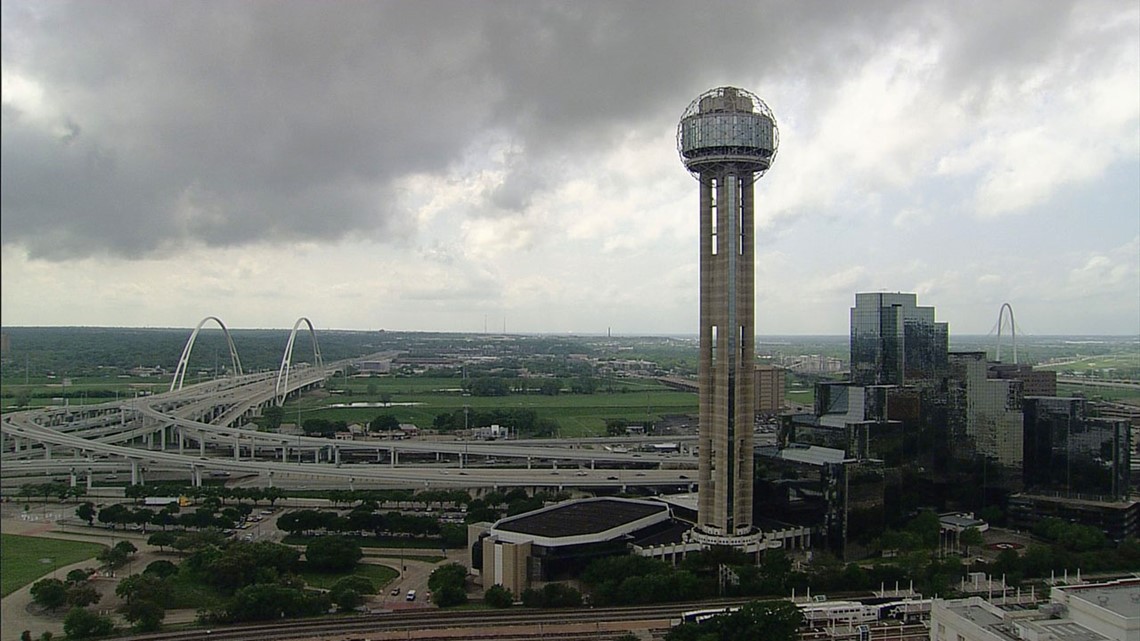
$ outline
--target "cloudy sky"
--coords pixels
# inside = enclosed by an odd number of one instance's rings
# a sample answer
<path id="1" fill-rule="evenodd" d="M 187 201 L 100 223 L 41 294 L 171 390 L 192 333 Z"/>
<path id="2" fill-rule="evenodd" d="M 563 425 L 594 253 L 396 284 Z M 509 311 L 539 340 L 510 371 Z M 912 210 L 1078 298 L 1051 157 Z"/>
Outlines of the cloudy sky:
<path id="1" fill-rule="evenodd" d="M 289 327 L 304 314 L 320 328 L 589 333 L 694 333 L 697 321 L 697 186 L 675 155 L 675 124 L 690 101 L 708 88 L 734 84 L 759 94 L 775 113 L 782 137 L 778 160 L 758 185 L 757 309 L 760 334 L 844 334 L 855 291 L 912 291 L 957 333 L 987 334 L 1008 300 L 1023 334 L 1140 333 L 1140 4 L 1115 0 L 968 2 L 699 2 L 623 1 L 170 2 L 2 0 L 1 322 L 8 325 L 189 326 L 212 314 L 234 327 Z"/>

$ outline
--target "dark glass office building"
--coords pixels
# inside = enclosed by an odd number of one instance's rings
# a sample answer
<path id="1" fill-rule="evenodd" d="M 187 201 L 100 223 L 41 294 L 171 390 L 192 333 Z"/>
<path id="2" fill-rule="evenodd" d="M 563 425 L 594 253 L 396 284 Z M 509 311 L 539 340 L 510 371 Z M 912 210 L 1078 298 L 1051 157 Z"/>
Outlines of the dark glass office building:
<path id="1" fill-rule="evenodd" d="M 1126 419 L 1088 417 L 1087 399 L 1064 397 L 1028 397 L 1024 399 L 1024 464 L 1023 471 L 1026 488 L 1038 491 L 1056 492 L 1066 496 L 1096 497 L 1101 499 L 1116 500 L 1127 498 L 1130 491 L 1131 425 Z"/>
<path id="2" fill-rule="evenodd" d="M 935 308 L 917 306 L 915 293 L 856 293 L 856 306 L 851 308 L 850 345 L 852 383 L 856 385 L 901 385 L 934 378 L 946 369 L 948 348 L 948 327 L 946 323 L 935 322 Z"/>

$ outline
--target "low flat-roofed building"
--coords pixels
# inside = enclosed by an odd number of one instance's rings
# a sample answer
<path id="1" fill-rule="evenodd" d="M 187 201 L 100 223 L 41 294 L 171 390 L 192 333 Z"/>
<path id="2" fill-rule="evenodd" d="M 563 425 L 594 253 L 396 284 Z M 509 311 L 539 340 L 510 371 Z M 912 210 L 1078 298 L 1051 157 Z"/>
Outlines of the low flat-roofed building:
<path id="1" fill-rule="evenodd" d="M 1008 514 L 1011 525 L 1017 529 L 1031 530 L 1037 523 L 1046 518 L 1056 518 L 1102 529 L 1108 538 L 1117 541 L 1140 535 L 1140 502 L 1134 499 L 1110 500 L 1025 493 L 1009 496 Z"/>
<path id="2" fill-rule="evenodd" d="M 668 505 L 657 501 L 611 498 L 591 498 L 568 501 L 499 520 L 488 528 L 468 531 L 473 567 L 481 570 L 484 588 L 497 583 L 519 595 L 534 584 L 574 576 L 595 558 L 629 553 L 631 544 L 640 539 L 649 538 L 674 526 Z"/>
<path id="3" fill-rule="evenodd" d="M 1067 607 L 1069 617 L 1090 629 L 1116 641 L 1140 641 L 1140 579 L 1129 579 L 1097 584 L 1057 586 L 1053 588 L 1050 595 L 1050 601 Z"/>
<path id="4" fill-rule="evenodd" d="M 950 513 L 939 515 L 940 526 L 943 531 L 954 532 L 960 533 L 970 528 L 974 528 L 981 532 L 986 532 L 989 528 L 989 524 L 982 520 L 977 518 L 971 513 Z"/>
<path id="5" fill-rule="evenodd" d="M 1005 596 L 991 600 L 978 596 L 954 600 L 935 599 L 931 606 L 930 641 L 1140 641 L 1140 580 L 1129 579 L 1105 583 L 1056 586 L 1052 589 L 1049 603 L 1036 607 L 1028 607 L 1022 602 L 1010 604 Z"/>

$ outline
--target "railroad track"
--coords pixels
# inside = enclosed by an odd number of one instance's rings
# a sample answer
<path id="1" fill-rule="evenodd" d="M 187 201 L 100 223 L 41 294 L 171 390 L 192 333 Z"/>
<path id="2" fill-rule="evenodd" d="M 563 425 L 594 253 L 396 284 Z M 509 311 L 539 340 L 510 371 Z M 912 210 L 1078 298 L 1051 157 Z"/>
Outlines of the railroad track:
<path id="1" fill-rule="evenodd" d="M 335 641 L 363 641 L 375 635 L 415 631 L 415 639 L 457 639 L 454 635 L 442 634 L 447 629 L 465 628 L 465 639 L 542 639 L 552 641 L 571 641 L 612 638 L 620 635 L 622 631 L 602 630 L 603 624 L 640 621 L 656 622 L 676 620 L 687 610 L 740 604 L 748 600 L 724 600 L 724 601 L 615 608 L 586 608 L 555 610 L 445 611 L 430 609 L 416 611 L 293 620 L 279 623 L 250 624 L 155 633 L 120 637 L 128 641 L 251 641 L 301 639 L 317 639 Z M 559 632 L 556 627 L 596 626 L 588 630 Z M 513 633 L 493 628 L 526 627 L 525 631 Z M 437 630 L 442 633 L 436 637 L 426 636 L 425 631 Z M 477 628 L 487 628 L 486 634 L 482 634 Z"/>

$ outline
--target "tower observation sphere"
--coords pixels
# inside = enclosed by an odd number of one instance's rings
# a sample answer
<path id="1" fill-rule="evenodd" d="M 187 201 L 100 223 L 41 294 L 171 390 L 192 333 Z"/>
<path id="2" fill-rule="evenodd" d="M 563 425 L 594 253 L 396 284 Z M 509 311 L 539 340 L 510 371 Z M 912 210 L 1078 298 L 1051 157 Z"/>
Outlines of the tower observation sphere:
<path id="1" fill-rule="evenodd" d="M 691 535 L 702 545 L 726 545 L 755 552 L 766 546 L 752 522 L 753 441 L 755 390 L 754 180 L 769 170 L 778 150 L 778 130 L 770 108 L 753 93 L 734 87 L 720 87 L 703 93 L 687 107 L 677 128 L 677 148 L 682 162 L 700 184 L 700 291 L 699 420 L 698 523 Z"/>
<path id="2" fill-rule="evenodd" d="M 698 179 L 701 172 L 727 164 L 736 165 L 739 170 L 749 170 L 758 177 L 763 175 L 770 167 L 778 152 L 779 136 L 774 116 L 768 106 L 753 93 L 735 87 L 721 87 L 707 91 L 691 102 L 683 114 L 677 129 L 677 149 L 683 164 Z"/>

